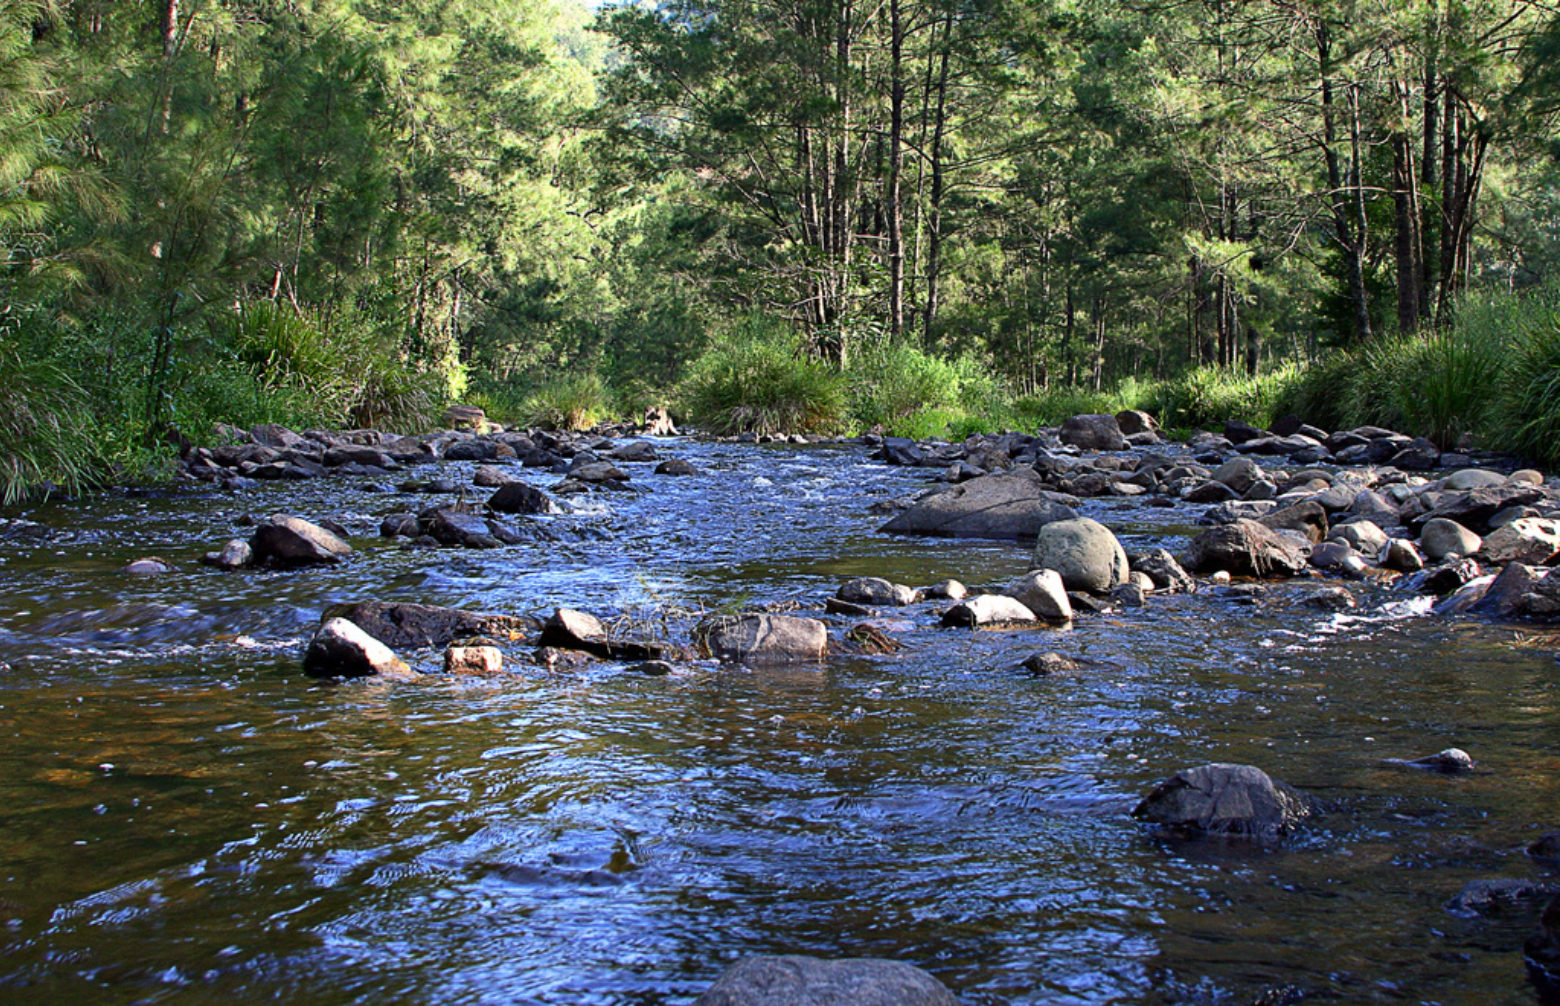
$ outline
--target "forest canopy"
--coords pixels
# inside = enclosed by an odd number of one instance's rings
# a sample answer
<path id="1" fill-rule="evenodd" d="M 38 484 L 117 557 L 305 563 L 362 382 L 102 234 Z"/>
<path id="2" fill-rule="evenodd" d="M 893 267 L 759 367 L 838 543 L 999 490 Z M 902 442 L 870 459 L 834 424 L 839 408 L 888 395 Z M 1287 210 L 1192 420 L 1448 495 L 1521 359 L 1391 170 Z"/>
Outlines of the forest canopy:
<path id="1" fill-rule="evenodd" d="M 1546 287 L 1560 263 L 1559 20 L 1548 6 L 1522 2 L 1095 2 L 1084 0 L 671 0 L 586 7 L 572 0 L 304 0 L 0 1 L 0 199 L 6 344 L 0 356 L 14 478 L 72 478 L 103 460 L 143 463 L 167 443 L 211 438 L 215 423 L 418 425 L 456 398 L 480 402 L 505 418 L 631 412 L 653 403 L 730 419 L 732 395 L 819 396 L 820 408 L 746 414 L 807 415 L 809 426 L 942 433 L 1030 417 L 1014 404 L 1089 394 L 1173 400 L 1187 423 L 1207 419 L 1189 400 L 1284 374 L 1288 389 L 1243 391 L 1249 408 L 1319 400 L 1316 373 L 1387 366 L 1423 369 L 1432 339 L 1547 370 L 1532 340 L 1556 327 Z"/>

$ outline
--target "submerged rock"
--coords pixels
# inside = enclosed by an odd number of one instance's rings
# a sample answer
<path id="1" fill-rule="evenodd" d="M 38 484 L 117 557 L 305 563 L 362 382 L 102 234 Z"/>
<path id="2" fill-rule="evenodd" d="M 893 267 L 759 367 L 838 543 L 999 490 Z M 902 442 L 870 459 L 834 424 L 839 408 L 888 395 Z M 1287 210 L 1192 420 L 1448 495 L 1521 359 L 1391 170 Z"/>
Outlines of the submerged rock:
<path id="1" fill-rule="evenodd" d="M 1435 754 L 1411 760 L 1395 759 L 1387 759 L 1386 763 L 1446 774 L 1457 774 L 1472 770 L 1475 764 L 1471 756 L 1460 748 L 1447 748 Z"/>
<path id="2" fill-rule="evenodd" d="M 1488 914 L 1498 911 L 1501 907 L 1514 905 L 1526 901 L 1533 901 L 1560 894 L 1560 888 L 1554 885 L 1521 878 L 1494 878 L 1470 881 L 1445 906 L 1451 914 L 1467 917 Z"/>
<path id="3" fill-rule="evenodd" d="M 1215 763 L 1177 772 L 1150 791 L 1132 812 L 1133 816 L 1180 832 L 1271 839 L 1285 834 L 1311 813 L 1311 801 L 1302 792 L 1271 778 L 1256 766 L 1222 763 Z"/>
<path id="4" fill-rule="evenodd" d="M 1548 997 L 1560 997 L 1560 897 L 1556 897 L 1547 904 L 1540 918 L 1537 929 L 1524 944 L 1523 955 L 1531 979 L 1537 988 Z"/>
<path id="5" fill-rule="evenodd" d="M 172 571 L 172 565 L 165 560 L 155 556 L 140 558 L 129 563 L 120 570 L 127 575 L 139 576 L 159 575 Z"/>
<path id="6" fill-rule="evenodd" d="M 220 550 L 204 554 L 201 560 L 203 564 L 226 570 L 236 570 L 252 564 L 253 552 L 248 542 L 238 539 L 231 539 Z"/>
<path id="7" fill-rule="evenodd" d="M 958 1001 L 945 986 L 923 971 L 901 962 L 868 958 L 832 960 L 797 956 L 759 956 L 747 957 L 730 967 L 695 1001 L 694 1006 L 958 1006 Z"/>
<path id="8" fill-rule="evenodd" d="M 343 618 L 331 618 L 326 621 L 316 633 L 306 650 L 303 663 L 305 672 L 312 677 L 333 677 L 350 678 L 376 676 L 407 678 L 412 676 L 410 669 L 390 648 L 355 624 Z"/>
<path id="9" fill-rule="evenodd" d="M 814 619 L 772 614 L 749 613 L 717 616 L 702 621 L 692 630 L 695 647 L 704 655 L 724 661 L 758 664 L 821 661 L 828 651 L 828 632 L 823 622 Z"/>
<path id="10" fill-rule="evenodd" d="M 924 534 L 944 537 L 1009 539 L 1032 538 L 1049 522 L 1075 518 L 1078 514 L 1049 490 L 1041 476 L 1031 468 L 1016 468 L 1012 472 L 978 477 L 924 498 L 886 523 L 880 530 L 890 533 Z"/>
<path id="11" fill-rule="evenodd" d="M 546 514 L 556 512 L 558 508 L 551 498 L 543 491 L 517 480 L 504 483 L 487 501 L 488 508 L 494 511 L 504 513 L 535 514 Z"/>
<path id="12" fill-rule="evenodd" d="M 1074 661 L 1054 651 L 1031 654 L 1020 666 L 1031 675 L 1037 677 L 1044 677 L 1076 671 L 1079 665 Z"/>

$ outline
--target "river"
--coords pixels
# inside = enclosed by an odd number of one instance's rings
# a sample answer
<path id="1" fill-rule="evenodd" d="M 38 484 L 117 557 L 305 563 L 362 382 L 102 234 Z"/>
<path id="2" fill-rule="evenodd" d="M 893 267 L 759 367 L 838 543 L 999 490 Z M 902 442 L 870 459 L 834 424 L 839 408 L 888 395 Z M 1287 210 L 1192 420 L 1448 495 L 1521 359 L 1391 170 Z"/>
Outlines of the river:
<path id="1" fill-rule="evenodd" d="M 1445 906 L 1467 880 L 1546 876 L 1522 846 L 1560 823 L 1560 676 L 1554 636 L 1472 620 L 1441 620 L 1387 587 L 1353 584 L 1362 606 L 1343 615 L 1304 605 L 1302 587 L 1275 582 L 1256 603 L 1209 589 L 1079 621 L 1071 631 L 942 630 L 932 603 L 880 618 L 904 650 L 809 668 L 756 671 L 695 665 L 656 679 L 607 663 L 551 672 L 511 660 L 512 674 L 403 684 L 318 684 L 301 674 L 300 651 L 328 603 L 376 599 L 545 615 L 558 605 L 633 617 L 647 632 L 681 634 L 696 612 L 796 601 L 813 610 L 849 576 L 1001 585 L 1027 568 L 1022 545 L 882 536 L 868 503 L 924 487 L 927 472 L 882 466 L 860 446 L 744 445 L 657 441 L 705 473 L 678 479 L 628 465 L 641 492 L 571 497 L 577 512 L 543 519 L 565 540 L 484 551 L 407 549 L 376 536 L 379 517 L 405 502 L 347 479 L 268 484 L 242 494 L 122 491 L 22 511 L 54 534 L 0 540 L 0 1000 L 43 1003 L 687 1003 L 735 958 L 754 952 L 893 957 L 928 969 L 969 1004 L 1246 1003 L 1289 987 L 1312 1003 L 1534 1003 L 1519 953 L 1538 906 L 1461 919 Z M 1168 840 L 1127 816 L 1139 795 L 1176 769 L 1211 761 L 1250 762 L 1322 799 L 1326 813 L 1277 847 Z M 355 534 L 353 560 L 332 569 L 226 573 L 199 566 L 197 556 L 244 532 L 237 518 L 276 511 L 340 520 Z M 1090 499 L 1081 508 L 1135 546 L 1184 544 L 1193 512 Z M 1478 760 L 1475 773 L 1445 777 L 1386 765 L 1456 745 Z M 1017 664 L 1044 649 L 1081 660 L 1078 672 L 1032 679 Z M 177 567 L 161 577 L 128 577 L 119 567 L 154 553 Z M 469 483 L 471 463 L 449 463 L 439 473 Z"/>

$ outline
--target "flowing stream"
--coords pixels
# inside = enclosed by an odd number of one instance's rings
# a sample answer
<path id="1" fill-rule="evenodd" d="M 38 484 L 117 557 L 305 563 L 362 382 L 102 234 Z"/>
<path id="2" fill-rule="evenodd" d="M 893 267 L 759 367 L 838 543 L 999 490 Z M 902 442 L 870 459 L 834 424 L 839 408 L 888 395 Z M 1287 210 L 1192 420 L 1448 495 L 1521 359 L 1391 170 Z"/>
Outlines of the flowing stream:
<path id="1" fill-rule="evenodd" d="M 244 494 L 122 492 L 23 512 L 55 533 L 0 540 L 0 999 L 36 1003 L 689 1003 L 731 961 L 753 952 L 892 957 L 928 969 L 970 1004 L 1246 1003 L 1289 986 L 1313 1003 L 1533 1004 L 1519 952 L 1538 905 L 1464 919 L 1445 907 L 1466 881 L 1500 876 L 1560 880 L 1521 851 L 1537 834 L 1560 827 L 1560 678 L 1555 639 L 1529 629 L 1435 618 L 1388 588 L 1355 584 L 1362 606 L 1346 616 L 1305 606 L 1303 585 L 1275 584 L 1254 605 L 1207 590 L 1077 622 L 1072 631 L 980 632 L 937 628 L 934 603 L 883 615 L 900 653 L 834 659 L 822 668 L 756 671 L 696 665 L 653 679 L 608 662 L 552 672 L 514 660 L 502 678 L 320 685 L 302 675 L 299 652 L 329 603 L 376 599 L 544 615 L 560 604 L 634 619 L 646 633 L 682 635 L 694 612 L 796 600 L 815 610 L 844 578 L 871 574 L 919 586 L 950 576 L 973 586 L 1005 583 L 1027 567 L 1023 545 L 881 536 L 867 504 L 925 486 L 927 472 L 883 467 L 858 446 L 755 446 L 672 440 L 657 445 L 705 471 L 678 479 L 628 465 L 639 492 L 572 497 L 578 512 L 546 518 L 565 541 L 482 551 L 408 549 L 377 536 L 378 519 L 407 498 L 367 491 L 354 479 L 266 485 Z M 1173 770 L 1209 761 L 1250 762 L 1322 799 L 1327 812 L 1278 847 L 1167 840 L 1127 816 L 1137 797 Z M 341 520 L 358 554 L 339 568 L 226 574 L 197 565 L 248 511 Z M 1089 500 L 1083 508 L 1134 546 L 1184 544 L 1193 512 Z M 1457 745 L 1478 760 L 1476 772 L 1449 778 L 1385 765 Z M 1032 679 L 1016 665 L 1041 649 L 1081 659 L 1077 673 Z M 135 579 L 118 568 L 149 553 L 173 561 L 175 573 Z M 472 464 L 450 463 L 439 474 L 469 483 Z"/>

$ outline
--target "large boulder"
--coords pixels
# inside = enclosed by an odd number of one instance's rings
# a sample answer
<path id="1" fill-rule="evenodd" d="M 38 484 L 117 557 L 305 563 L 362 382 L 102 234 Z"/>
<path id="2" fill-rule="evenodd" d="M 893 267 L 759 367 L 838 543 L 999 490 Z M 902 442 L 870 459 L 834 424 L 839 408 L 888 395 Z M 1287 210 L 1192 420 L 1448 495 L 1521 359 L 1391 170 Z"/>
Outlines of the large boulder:
<path id="1" fill-rule="evenodd" d="M 1120 451 L 1128 449 L 1129 445 L 1115 416 L 1106 414 L 1087 414 L 1074 416 L 1064 421 L 1059 432 L 1060 442 L 1088 450 Z"/>
<path id="2" fill-rule="evenodd" d="M 1071 622 L 1073 611 L 1062 577 L 1053 569 L 1040 569 L 1030 571 L 1003 589 L 1003 594 L 1018 601 L 1037 618 L 1052 622 Z"/>
<path id="3" fill-rule="evenodd" d="M 1127 558 L 1118 540 L 1107 527 L 1089 518 L 1077 518 L 1049 523 L 1040 529 L 1031 562 L 1031 568 L 1055 569 L 1068 589 L 1101 592 L 1106 592 L 1126 581 L 1130 571 Z"/>
<path id="4" fill-rule="evenodd" d="M 331 618 L 326 620 L 310 642 L 304 657 L 304 670 L 309 676 L 351 678 L 377 676 L 406 678 L 411 676 L 410 668 L 387 646 L 350 621 L 342 618 Z"/>
<path id="5" fill-rule="evenodd" d="M 363 629 L 375 638 L 396 649 L 446 646 L 454 639 L 466 637 L 484 637 L 511 641 L 525 639 L 534 634 L 539 627 L 536 619 L 530 617 L 480 613 L 453 608 L 419 604 L 370 601 L 332 606 L 326 610 L 323 621 L 342 617 Z"/>
<path id="6" fill-rule="evenodd" d="M 1120 432 L 1126 436 L 1157 432 L 1158 424 L 1150 414 L 1144 411 L 1127 409 L 1117 412 L 1115 416 Z"/>
<path id="7" fill-rule="evenodd" d="M 828 648 L 828 632 L 823 622 L 813 619 L 771 614 L 745 614 L 716 616 L 700 622 L 693 630 L 693 641 L 702 654 L 727 662 L 762 664 L 819 661 L 826 655 Z"/>
<path id="8" fill-rule="evenodd" d="M 350 546 L 335 534 L 318 525 L 298 517 L 276 513 L 257 526 L 249 542 L 254 563 L 283 567 L 340 563 L 352 551 Z"/>
<path id="9" fill-rule="evenodd" d="M 696 1001 L 694 1006 L 958 1006 L 958 1001 L 946 987 L 925 972 L 901 962 L 868 958 L 831 960 L 796 956 L 760 956 L 747 957 L 730 967 Z"/>
<path id="10" fill-rule="evenodd" d="M 1271 778 L 1259 768 L 1248 765 L 1217 763 L 1179 771 L 1152 789 L 1132 812 L 1134 816 L 1183 833 L 1263 838 L 1274 838 L 1287 832 L 1311 813 L 1311 802 L 1303 793 Z"/>
<path id="11" fill-rule="evenodd" d="M 933 535 L 942 537 L 1011 539 L 1034 538 L 1045 524 L 1077 517 L 1077 513 L 1048 490 L 1042 477 L 1031 468 L 1017 468 L 1011 472 L 978 477 L 925 498 L 896 516 L 881 528 L 883 532 Z"/>
<path id="12" fill-rule="evenodd" d="M 1210 573 L 1222 570 L 1235 574 L 1262 577 L 1297 576 L 1306 572 L 1307 560 L 1300 546 L 1283 535 L 1258 522 L 1246 519 L 1237 519 L 1231 523 L 1211 528 L 1198 535 L 1191 543 L 1186 558 L 1186 566 L 1195 573 Z"/>

